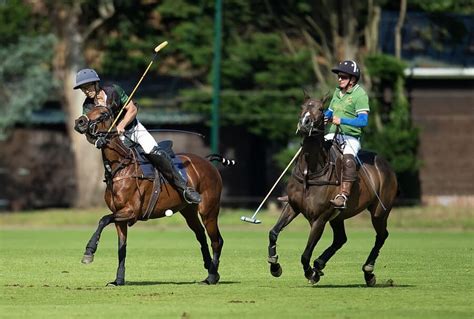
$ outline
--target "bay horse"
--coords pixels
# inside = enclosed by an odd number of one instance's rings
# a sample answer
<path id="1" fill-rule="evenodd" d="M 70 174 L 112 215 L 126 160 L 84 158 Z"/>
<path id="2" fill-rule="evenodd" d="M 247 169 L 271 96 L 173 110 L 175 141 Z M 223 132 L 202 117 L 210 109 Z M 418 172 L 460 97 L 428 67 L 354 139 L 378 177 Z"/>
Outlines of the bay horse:
<path id="1" fill-rule="evenodd" d="M 208 277 L 201 282 L 207 284 L 217 284 L 220 278 L 218 271 L 220 257 L 224 241 L 218 228 L 218 218 L 220 207 L 220 199 L 222 188 L 222 181 L 219 171 L 210 161 L 215 160 L 221 160 L 225 165 L 225 159 L 219 155 L 213 155 L 208 159 L 189 153 L 177 154 L 182 166 L 186 169 L 188 182 L 201 194 L 202 200 L 199 204 L 188 204 L 178 192 L 156 172 L 154 178 L 145 177 L 139 161 L 139 154 L 133 149 L 126 146 L 116 132 L 106 133 L 114 119 L 112 111 L 107 107 L 96 106 L 86 114 L 75 120 L 75 130 L 85 135 L 88 141 L 93 144 L 100 137 L 107 137 L 107 144 L 102 150 L 102 158 L 104 163 L 106 187 L 104 198 L 106 203 L 112 214 L 106 215 L 101 218 L 97 228 L 87 244 L 82 262 L 87 264 L 92 262 L 96 251 L 102 230 L 110 223 L 115 223 L 119 241 L 118 246 L 118 265 L 116 279 L 110 285 L 125 285 L 125 268 L 127 233 L 128 228 L 140 220 L 161 218 L 172 212 L 180 212 L 195 235 L 200 244 L 204 267 L 208 272 Z M 210 239 L 213 255 L 211 257 L 206 237 L 206 232 Z"/>
<path id="2" fill-rule="evenodd" d="M 387 220 L 397 194 L 398 187 L 396 175 L 385 159 L 375 153 L 362 151 L 357 155 L 363 165 L 358 170 L 358 179 L 353 185 L 351 194 L 348 200 L 346 209 L 336 209 L 329 201 L 339 192 L 340 158 L 342 154 L 336 140 L 330 141 L 324 141 L 324 118 L 323 107 L 324 101 L 318 100 L 305 96 L 298 122 L 298 132 L 303 136 L 302 149 L 299 155 L 287 185 L 288 203 L 286 203 L 278 220 L 269 233 L 268 259 L 271 274 L 278 278 L 282 273 L 282 268 L 278 261 L 276 244 L 279 233 L 297 216 L 301 213 L 308 221 L 311 227 L 307 244 L 301 258 L 301 262 L 305 276 L 311 284 L 315 285 L 323 274 L 322 271 L 329 260 L 347 241 L 344 224 L 344 220 L 353 217 L 366 209 L 370 211 L 372 224 L 376 233 L 375 243 L 369 255 L 362 268 L 366 285 L 370 287 L 375 286 L 376 280 L 374 273 L 374 266 L 380 250 L 388 236 L 387 225 Z M 333 231 L 333 243 L 314 261 L 312 269 L 310 262 L 313 251 L 322 235 L 325 226 L 328 221 Z"/>

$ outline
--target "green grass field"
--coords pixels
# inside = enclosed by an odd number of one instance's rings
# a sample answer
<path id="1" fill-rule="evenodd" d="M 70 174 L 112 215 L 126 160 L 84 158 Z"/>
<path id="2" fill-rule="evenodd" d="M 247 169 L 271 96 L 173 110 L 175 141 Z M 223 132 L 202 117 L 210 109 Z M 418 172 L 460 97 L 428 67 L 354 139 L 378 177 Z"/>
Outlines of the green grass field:
<path id="1" fill-rule="evenodd" d="M 126 287 L 105 287 L 106 283 L 115 279 L 117 261 L 115 228 L 111 225 L 104 231 L 94 263 L 86 266 L 80 263 L 84 248 L 99 218 L 107 212 L 100 210 L 84 212 L 56 210 L 18 214 L 0 214 L 0 318 L 114 318 L 118 317 L 143 318 L 462 318 L 474 317 L 473 234 L 472 211 L 443 212 L 444 208 L 421 209 L 419 208 L 394 210 L 389 237 L 376 264 L 377 286 L 367 289 L 360 269 L 374 243 L 374 233 L 366 216 L 347 221 L 348 242 L 329 262 L 319 284 L 311 287 L 304 277 L 299 260 L 307 239 L 309 229 L 304 219 L 299 217 L 280 234 L 278 251 L 283 269 L 283 277 L 273 278 L 268 271 L 267 256 L 268 232 L 278 216 L 264 211 L 261 225 L 244 224 L 238 220 L 240 215 L 252 212 L 227 211 L 222 214 L 222 231 L 225 241 L 220 267 L 221 281 L 217 286 L 204 286 L 196 283 L 206 277 L 197 243 L 192 232 L 185 227 L 181 216 L 140 223 L 130 229 L 127 254 Z M 313 259 L 330 243 L 332 235 L 329 226 L 313 255 Z"/>

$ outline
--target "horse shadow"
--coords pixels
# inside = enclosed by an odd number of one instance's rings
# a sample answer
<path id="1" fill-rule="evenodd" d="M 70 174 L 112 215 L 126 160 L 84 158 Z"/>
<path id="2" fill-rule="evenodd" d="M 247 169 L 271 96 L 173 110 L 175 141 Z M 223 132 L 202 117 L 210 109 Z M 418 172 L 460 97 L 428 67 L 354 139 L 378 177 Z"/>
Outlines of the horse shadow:
<path id="1" fill-rule="evenodd" d="M 367 288 L 366 284 L 356 284 L 326 285 L 319 285 L 315 284 L 317 285 L 312 286 L 312 288 L 325 288 L 323 289 L 332 288 L 359 288 L 357 289 L 363 288 Z M 370 289 L 377 288 L 412 288 L 416 286 L 414 285 L 406 285 L 390 283 L 380 283 L 382 284 L 377 284 L 374 286 L 369 288 L 372 288 Z"/>
<path id="2" fill-rule="evenodd" d="M 128 281 L 127 280 L 126 285 L 131 286 L 143 286 L 164 285 L 197 285 L 195 284 L 206 286 L 207 284 L 202 283 L 199 281 Z M 219 281 L 218 285 L 239 284 L 242 282 L 236 281 Z"/>

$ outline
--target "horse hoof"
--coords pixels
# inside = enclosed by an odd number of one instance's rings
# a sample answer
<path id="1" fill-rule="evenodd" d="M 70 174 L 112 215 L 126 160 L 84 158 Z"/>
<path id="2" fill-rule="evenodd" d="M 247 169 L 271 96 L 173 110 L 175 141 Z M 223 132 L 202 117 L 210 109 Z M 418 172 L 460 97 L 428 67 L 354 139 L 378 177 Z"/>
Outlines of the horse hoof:
<path id="1" fill-rule="evenodd" d="M 320 281 L 320 276 L 318 272 L 314 272 L 310 279 L 309 278 L 309 283 L 312 285 L 314 285 Z"/>
<path id="2" fill-rule="evenodd" d="M 279 263 L 275 263 L 277 264 L 271 264 L 270 267 L 270 271 L 272 275 L 272 276 L 276 277 L 280 277 L 282 273 L 282 268 Z"/>
<path id="3" fill-rule="evenodd" d="M 94 259 L 94 255 L 84 255 L 81 261 L 84 264 L 88 264 L 92 263 Z"/>
<path id="4" fill-rule="evenodd" d="M 313 269 L 309 268 L 306 270 L 305 270 L 304 274 L 306 279 L 308 279 L 310 281 L 314 274 L 314 273 Z"/>
<path id="5" fill-rule="evenodd" d="M 364 273 L 364 275 L 367 287 L 374 287 L 376 284 L 376 276 L 374 274 L 370 273 Z"/>
<path id="6" fill-rule="evenodd" d="M 200 282 L 200 284 L 213 285 L 217 284 L 218 283 L 220 279 L 220 275 L 218 274 L 209 274 L 207 278 L 204 280 Z"/>
<path id="7" fill-rule="evenodd" d="M 115 281 L 107 283 L 106 285 L 107 287 L 110 286 L 123 286 L 125 284 L 124 281 L 119 281 L 115 280 Z"/>

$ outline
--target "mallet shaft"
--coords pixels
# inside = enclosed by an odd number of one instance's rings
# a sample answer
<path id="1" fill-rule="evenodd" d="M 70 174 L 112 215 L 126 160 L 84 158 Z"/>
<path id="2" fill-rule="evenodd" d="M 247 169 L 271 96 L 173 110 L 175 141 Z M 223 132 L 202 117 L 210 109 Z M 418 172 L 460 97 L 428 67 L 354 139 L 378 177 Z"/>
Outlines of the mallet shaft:
<path id="1" fill-rule="evenodd" d="M 119 112 L 116 117 L 112 124 L 109 128 L 107 132 L 107 133 L 111 133 L 110 132 L 115 125 L 121 114 L 125 108 L 131 100 L 134 94 L 138 87 L 141 83 L 157 56 L 157 53 L 169 43 L 166 41 L 164 41 L 154 49 L 155 53 L 152 60 L 151 61 L 146 69 L 138 82 L 124 104 L 124 105 Z"/>
<path id="2" fill-rule="evenodd" d="M 257 214 L 261 208 L 272 192 L 278 183 L 284 175 L 294 161 L 300 153 L 302 149 L 302 147 L 300 147 L 294 156 L 285 169 L 277 180 L 272 187 L 259 206 L 251 218 L 254 219 Z"/>

